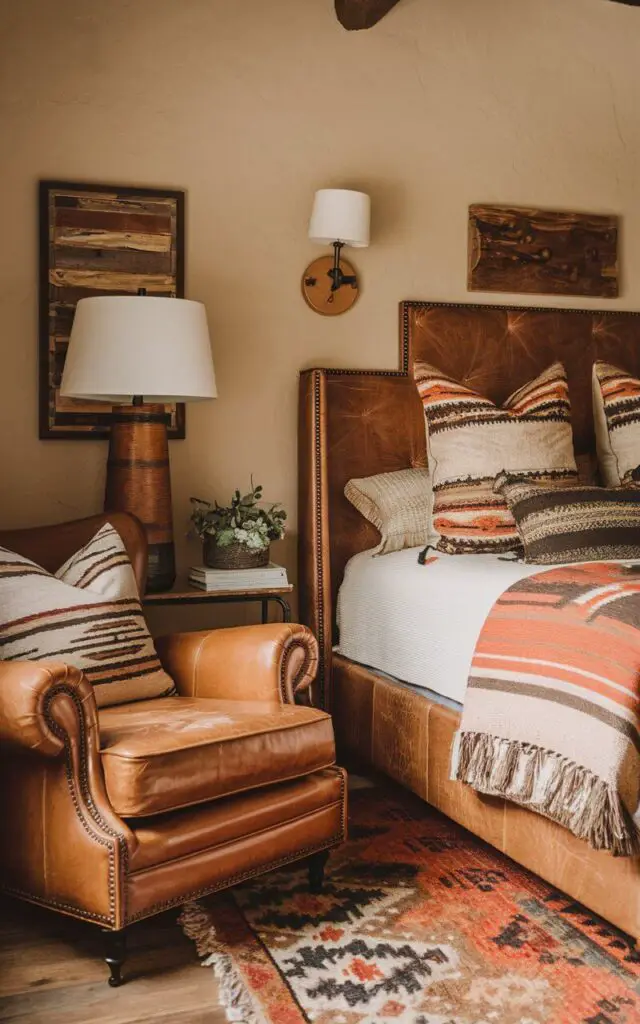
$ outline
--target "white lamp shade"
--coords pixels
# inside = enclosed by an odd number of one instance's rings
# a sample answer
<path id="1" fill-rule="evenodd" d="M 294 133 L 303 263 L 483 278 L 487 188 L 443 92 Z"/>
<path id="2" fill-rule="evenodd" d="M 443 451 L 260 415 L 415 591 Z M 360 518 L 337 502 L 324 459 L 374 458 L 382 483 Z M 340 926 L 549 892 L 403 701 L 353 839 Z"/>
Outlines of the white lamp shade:
<path id="1" fill-rule="evenodd" d="M 167 402 L 215 398 L 217 392 L 205 306 L 199 302 L 175 298 L 144 296 L 99 296 L 79 300 L 77 305 L 64 367 L 61 389 L 62 396 L 97 400 L 124 404 L 137 394 L 150 402 Z"/>
<path id="2" fill-rule="evenodd" d="M 370 228 L 370 197 L 365 193 L 351 190 L 337 189 L 323 189 L 316 192 L 309 227 L 309 238 L 313 241 L 324 244 L 332 244 L 335 240 L 354 247 L 365 247 L 369 246 Z"/>

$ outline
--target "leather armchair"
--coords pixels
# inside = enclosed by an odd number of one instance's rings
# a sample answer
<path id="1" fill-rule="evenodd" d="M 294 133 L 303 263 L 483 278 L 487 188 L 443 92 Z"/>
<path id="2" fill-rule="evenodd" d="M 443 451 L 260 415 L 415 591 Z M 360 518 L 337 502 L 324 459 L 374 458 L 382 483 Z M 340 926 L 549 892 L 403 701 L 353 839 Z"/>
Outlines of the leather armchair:
<path id="1" fill-rule="evenodd" d="M 110 939 L 107 956 L 111 985 L 121 984 L 125 928 L 134 921 L 297 860 L 309 858 L 312 889 L 321 887 L 326 852 L 345 838 L 346 785 L 344 772 L 336 767 L 332 722 L 324 712 L 294 703 L 307 693 L 317 666 L 317 644 L 311 632 L 301 625 L 279 624 L 167 636 L 157 641 L 158 655 L 174 681 L 179 695 L 97 709 L 92 688 L 80 671 L 61 662 L 0 662 L 0 818 L 4 838 L 0 847 L 0 884 L 5 892 L 101 926 Z M 146 542 L 141 525 L 131 516 L 112 513 L 50 528 L 0 533 L 0 544 L 35 560 L 52 571 L 92 537 L 106 520 L 112 523 L 124 539 L 142 591 L 146 568 Z"/>

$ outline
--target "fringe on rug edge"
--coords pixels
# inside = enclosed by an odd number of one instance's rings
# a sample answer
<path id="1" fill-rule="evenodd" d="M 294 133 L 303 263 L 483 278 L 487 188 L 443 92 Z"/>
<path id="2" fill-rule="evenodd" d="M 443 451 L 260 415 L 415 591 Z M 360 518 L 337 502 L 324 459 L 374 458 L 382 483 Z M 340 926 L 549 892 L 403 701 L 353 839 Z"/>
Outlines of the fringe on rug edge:
<path id="1" fill-rule="evenodd" d="M 615 856 L 631 856 L 640 852 L 640 836 L 628 811 L 615 788 L 584 767 L 558 754 L 533 745 L 510 740 L 483 733 L 458 731 L 452 747 L 450 779 L 466 783 L 479 792 L 511 801 L 543 815 L 564 827 L 597 850 L 607 850 Z M 533 793 L 544 770 L 550 776 L 541 799 L 533 799 Z M 581 795 L 580 806 L 576 806 L 576 793 Z"/>
<path id="2" fill-rule="evenodd" d="M 265 1018 L 257 1011 L 251 996 L 231 955 L 225 951 L 225 945 L 218 941 L 210 916 L 204 908 L 196 902 L 190 902 L 183 907 L 178 919 L 178 923 L 187 937 L 195 943 L 197 953 L 201 960 L 201 966 L 212 967 L 219 984 L 220 996 L 227 1018 L 233 1024 L 267 1024 Z"/>

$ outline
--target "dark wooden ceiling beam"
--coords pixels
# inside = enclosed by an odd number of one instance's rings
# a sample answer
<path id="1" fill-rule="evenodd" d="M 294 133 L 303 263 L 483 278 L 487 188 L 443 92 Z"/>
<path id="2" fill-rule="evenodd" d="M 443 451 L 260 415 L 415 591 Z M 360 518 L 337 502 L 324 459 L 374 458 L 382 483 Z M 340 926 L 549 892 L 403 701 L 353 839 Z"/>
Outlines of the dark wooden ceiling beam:
<path id="1" fill-rule="evenodd" d="M 400 0 L 335 0 L 335 8 L 338 19 L 346 30 L 357 30 L 368 29 L 377 24 Z M 640 0 L 613 0 L 611 1 L 632 6 L 640 6 Z"/>
<path id="2" fill-rule="evenodd" d="M 400 0 L 335 0 L 335 8 L 338 19 L 346 30 L 358 30 L 370 28 L 379 22 Z"/>

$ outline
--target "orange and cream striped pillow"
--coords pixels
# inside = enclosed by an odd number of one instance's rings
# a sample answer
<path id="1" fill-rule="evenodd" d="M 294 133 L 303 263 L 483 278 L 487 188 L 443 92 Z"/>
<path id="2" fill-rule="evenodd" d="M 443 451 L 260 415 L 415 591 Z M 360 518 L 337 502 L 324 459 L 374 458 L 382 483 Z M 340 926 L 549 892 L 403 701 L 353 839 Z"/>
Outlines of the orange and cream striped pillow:
<path id="1" fill-rule="evenodd" d="M 577 484 L 578 477 L 573 447 L 568 386 L 564 367 L 558 362 L 512 394 L 501 407 L 425 363 L 415 362 L 414 375 L 424 409 L 429 467 L 432 473 L 434 494 L 433 529 L 441 536 L 436 548 L 447 553 L 495 553 L 520 549 L 521 544 L 515 522 L 503 496 L 494 492 L 494 482 L 499 472 L 517 473 L 521 479 L 537 481 L 548 486 Z"/>
<path id="2" fill-rule="evenodd" d="M 0 660 L 13 661 L 58 660 L 81 669 L 93 686 L 98 707 L 164 696 L 174 691 L 174 684 L 160 664 L 144 619 L 133 570 L 120 535 L 110 524 L 105 524 L 87 545 L 75 554 L 54 575 L 22 556 L 0 547 Z"/>

